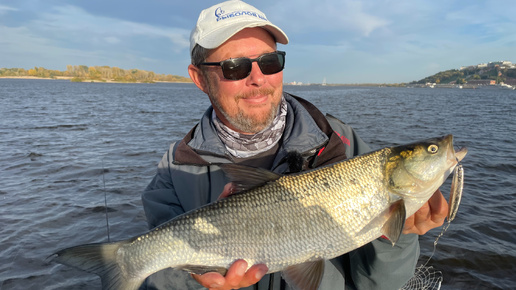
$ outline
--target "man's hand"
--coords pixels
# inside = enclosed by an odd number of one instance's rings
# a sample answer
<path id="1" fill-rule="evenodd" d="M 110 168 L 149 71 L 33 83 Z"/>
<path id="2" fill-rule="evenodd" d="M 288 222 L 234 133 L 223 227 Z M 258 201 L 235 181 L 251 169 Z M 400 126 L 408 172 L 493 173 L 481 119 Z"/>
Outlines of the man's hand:
<path id="1" fill-rule="evenodd" d="M 215 272 L 211 272 L 200 275 L 192 274 L 192 277 L 203 286 L 211 290 L 222 290 L 237 289 L 250 286 L 256 283 L 267 273 L 268 269 L 266 265 L 262 264 L 254 265 L 246 271 L 248 265 L 245 260 L 236 260 L 231 266 L 225 276 Z"/>
<path id="2" fill-rule="evenodd" d="M 235 186 L 234 187 L 233 183 L 228 183 L 224 186 L 223 190 L 218 199 L 222 199 L 227 197 L 233 194 Z"/>
<path id="3" fill-rule="evenodd" d="M 448 212 L 448 204 L 446 200 L 442 194 L 440 190 L 437 190 L 427 202 L 413 215 L 406 220 L 405 225 L 403 232 L 405 234 L 416 233 L 414 234 L 422 235 L 432 229 L 443 225 L 443 224 Z"/>

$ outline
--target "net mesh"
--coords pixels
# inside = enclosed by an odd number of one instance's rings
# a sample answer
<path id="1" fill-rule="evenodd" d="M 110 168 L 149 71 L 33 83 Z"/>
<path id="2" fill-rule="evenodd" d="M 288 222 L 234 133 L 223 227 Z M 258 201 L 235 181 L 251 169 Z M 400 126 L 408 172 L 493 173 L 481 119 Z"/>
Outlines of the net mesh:
<path id="1" fill-rule="evenodd" d="M 400 289 L 403 290 L 436 290 L 440 289 L 443 278 L 442 272 L 434 269 L 432 266 L 427 266 L 424 264 L 417 267 L 414 276 Z"/>
<path id="2" fill-rule="evenodd" d="M 433 244 L 433 250 L 430 256 L 427 261 L 416 268 L 414 276 L 399 290 L 436 290 L 440 289 L 443 278 L 443 273 L 440 271 L 435 269 L 431 266 L 427 266 L 430 261 L 434 255 L 436 251 L 437 244 L 439 240 L 444 234 L 450 226 L 450 221 L 448 221 L 443 227 L 440 234 L 436 238 Z"/>

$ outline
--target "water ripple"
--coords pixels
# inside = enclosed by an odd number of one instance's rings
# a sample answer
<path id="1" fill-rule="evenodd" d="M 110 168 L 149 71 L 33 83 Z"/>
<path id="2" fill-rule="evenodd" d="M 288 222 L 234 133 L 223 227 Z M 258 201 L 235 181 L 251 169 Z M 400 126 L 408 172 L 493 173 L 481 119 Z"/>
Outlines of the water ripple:
<path id="1" fill-rule="evenodd" d="M 98 84 L 57 81 L 12 80 L 0 79 L 0 158 L 0 198 L 3 210 L 0 224 L 0 289 L 100 289 L 99 277 L 59 265 L 47 263 L 46 258 L 55 251 L 64 247 L 90 242 L 103 242 L 107 240 L 104 195 L 108 198 L 107 208 L 112 239 L 122 239 L 144 232 L 147 227 L 140 200 L 140 194 L 152 177 L 159 161 L 172 142 L 184 136 L 199 119 L 208 105 L 208 98 L 192 84 Z M 351 88 L 347 87 L 285 86 L 286 90 L 312 101 L 324 112 L 338 117 L 354 127 L 360 136 L 375 149 L 441 135 L 454 134 L 456 146 L 468 146 L 469 152 L 463 163 L 465 170 L 464 196 L 458 215 L 438 244 L 436 253 L 429 263 L 444 274 L 443 289 L 509 289 L 515 286 L 516 196 L 514 173 L 516 169 L 516 146 L 511 134 L 516 128 L 516 98 L 513 92 L 492 90 L 433 90 L 398 88 Z M 437 229 L 421 237 L 422 261 L 432 252 L 434 240 L 441 230 Z M 446 195 L 450 185 L 448 180 L 441 189 Z"/>

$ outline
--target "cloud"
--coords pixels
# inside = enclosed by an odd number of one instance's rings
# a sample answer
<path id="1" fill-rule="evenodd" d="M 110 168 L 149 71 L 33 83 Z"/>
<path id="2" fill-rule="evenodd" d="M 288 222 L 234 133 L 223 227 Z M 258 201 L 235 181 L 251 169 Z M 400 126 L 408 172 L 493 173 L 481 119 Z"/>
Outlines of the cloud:
<path id="1" fill-rule="evenodd" d="M 77 65 L 82 64 L 90 66 L 103 65 L 150 70 L 160 73 L 185 74 L 185 68 L 188 64 L 189 30 L 124 20 L 113 17 L 94 15 L 78 7 L 70 5 L 49 7 L 36 13 L 32 13 L 25 9 L 19 11 L 31 17 L 14 24 L 0 21 L 0 51 L 3 57 L 2 67 L 19 67 L 28 68 L 36 66 L 41 66 L 50 69 L 63 70 L 67 64 Z M 178 65 L 174 54 L 180 56 Z"/>
<path id="2" fill-rule="evenodd" d="M 44 63 L 48 63 L 48 59 L 57 63 L 62 59 L 66 59 L 70 56 L 79 57 L 83 57 L 87 54 L 83 51 L 57 47 L 49 40 L 34 34 L 27 27 L 14 27 L 0 26 L 0 35 L 3 35 L 0 39 L 0 50 L 5 58 L 2 65 L 5 67 L 19 67 L 28 68 L 36 66 L 40 66 Z M 60 69 L 64 67 L 63 65 Z"/>
<path id="3" fill-rule="evenodd" d="M 3 5 L 0 5 L 0 15 L 7 13 L 11 11 L 18 11 L 18 9 Z"/>
<path id="4" fill-rule="evenodd" d="M 181 75 L 185 75 L 185 70 L 180 69 L 176 71 L 172 71 L 178 65 L 173 65 L 164 57 L 147 54 L 133 49 L 123 49 L 118 50 L 112 49 L 105 50 L 99 49 L 88 49 L 72 47 L 67 47 L 56 45 L 54 40 L 43 37 L 35 34 L 25 27 L 18 27 L 14 28 L 0 25 L 0 50 L 3 56 L 2 67 L 31 68 L 35 66 L 42 67 L 49 69 L 64 70 L 68 64 L 75 65 L 85 65 L 89 66 L 102 65 L 114 66 L 126 69 L 135 68 L 153 71 L 159 73 L 171 73 Z M 187 67 L 188 61 L 186 60 L 179 66 L 182 68 Z M 117 43 L 118 39 L 114 38 L 104 41 Z"/>
<path id="5" fill-rule="evenodd" d="M 362 1 L 348 0 L 338 1 L 326 0 L 316 1 L 288 0 L 286 1 L 277 1 L 272 10 L 267 14 L 269 19 L 275 22 L 281 23 L 279 27 L 286 27 L 286 30 L 298 32 L 315 32 L 319 31 L 328 32 L 333 32 L 338 39 L 339 35 L 335 32 L 343 32 L 354 35 L 366 37 L 376 30 L 389 25 L 390 21 L 380 16 L 375 15 L 367 11 L 368 9 Z"/>
<path id="6" fill-rule="evenodd" d="M 104 39 L 107 43 L 116 44 L 120 43 L 122 41 L 119 38 L 115 37 L 105 37 Z"/>
<path id="7" fill-rule="evenodd" d="M 173 45 L 174 49 L 184 49 L 189 47 L 189 31 L 182 29 L 154 26 L 147 24 L 121 20 L 102 16 L 93 15 L 76 6 L 68 5 L 56 7 L 49 12 L 42 13 L 39 19 L 32 21 L 33 28 L 51 36 L 56 39 L 64 39 L 68 43 L 87 43 L 93 41 L 95 45 L 102 44 L 121 44 L 133 37 L 146 38 L 150 38 L 154 39 L 159 38 L 169 40 Z"/>

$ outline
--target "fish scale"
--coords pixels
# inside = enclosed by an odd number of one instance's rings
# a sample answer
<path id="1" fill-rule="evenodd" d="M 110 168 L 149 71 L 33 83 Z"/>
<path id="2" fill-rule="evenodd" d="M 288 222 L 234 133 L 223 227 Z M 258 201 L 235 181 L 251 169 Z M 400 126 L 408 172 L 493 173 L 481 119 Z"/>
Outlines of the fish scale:
<path id="1" fill-rule="evenodd" d="M 466 153 L 455 153 L 451 135 L 402 146 L 386 148 L 348 160 L 305 172 L 282 176 L 260 169 L 230 164 L 220 166 L 242 189 L 239 193 L 179 216 L 147 233 L 128 240 L 105 245 L 101 244 L 78 246 L 57 252 L 55 259 L 59 262 L 101 275 L 104 289 L 136 289 L 146 277 L 159 270 L 170 267 L 181 269 L 195 273 L 214 271 L 222 273 L 237 259 L 245 259 L 249 266 L 259 263 L 266 264 L 270 273 L 282 270 L 288 282 L 301 289 L 305 287 L 314 288 L 314 284 L 306 287 L 298 277 L 320 261 L 333 258 L 355 249 L 385 234 L 395 243 L 401 233 L 405 218 L 415 212 L 438 188 Z M 92 248 L 103 253 L 100 258 L 93 253 Z M 440 149 L 433 153 L 436 145 Z M 320 279 L 312 279 L 317 284 Z"/>

